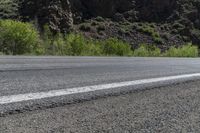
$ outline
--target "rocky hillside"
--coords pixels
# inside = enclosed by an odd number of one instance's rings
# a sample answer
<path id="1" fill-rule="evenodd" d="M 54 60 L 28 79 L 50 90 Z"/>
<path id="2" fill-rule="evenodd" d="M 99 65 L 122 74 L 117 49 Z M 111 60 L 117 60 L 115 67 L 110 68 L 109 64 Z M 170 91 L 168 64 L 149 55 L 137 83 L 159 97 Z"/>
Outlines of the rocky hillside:
<path id="1" fill-rule="evenodd" d="M 72 31 L 84 33 L 86 36 L 96 38 L 102 39 L 110 37 L 117 37 L 129 42 L 135 47 L 142 43 L 152 44 L 156 44 L 161 47 L 165 49 L 172 45 L 179 45 L 184 44 L 184 42 L 192 41 L 195 44 L 200 44 L 200 0 L 44 0 L 24 0 L 20 6 L 20 11 L 21 19 L 28 21 L 33 21 L 38 23 L 41 30 L 42 30 L 43 25 L 48 24 L 53 32 L 62 32 L 64 33 Z"/>

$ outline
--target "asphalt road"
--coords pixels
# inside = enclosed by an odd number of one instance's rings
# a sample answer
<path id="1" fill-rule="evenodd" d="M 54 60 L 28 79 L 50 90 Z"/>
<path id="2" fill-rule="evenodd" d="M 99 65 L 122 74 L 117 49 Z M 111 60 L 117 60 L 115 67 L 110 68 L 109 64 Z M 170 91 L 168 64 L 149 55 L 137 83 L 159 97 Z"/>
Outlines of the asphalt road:
<path id="1" fill-rule="evenodd" d="M 200 81 L 196 81 L 167 87 L 155 88 L 151 90 L 140 91 L 124 95 L 110 97 L 89 101 L 67 105 L 59 107 L 28 112 L 13 115 L 9 115 L 5 117 L 0 117 L 0 133 L 200 133 L 200 127 Z"/>
<path id="2" fill-rule="evenodd" d="M 52 97 L 44 99 L 26 101 L 8 104 L 0 105 L 0 132 L 14 132 L 15 127 L 17 132 L 69 132 L 81 132 L 82 128 L 81 127 L 76 130 L 77 126 L 82 126 L 85 132 L 90 131 L 93 122 L 96 122 L 97 128 L 102 128 L 93 131 L 102 132 L 107 132 L 103 125 L 111 130 L 109 132 L 126 131 L 139 131 L 139 129 L 130 129 L 128 117 L 134 112 L 133 109 L 143 112 L 137 115 L 151 115 L 151 111 L 155 111 L 162 114 L 162 110 L 151 109 L 150 113 L 145 111 L 148 102 L 154 102 L 153 106 L 166 94 L 173 107 L 176 106 L 173 98 L 177 96 L 179 101 L 178 91 L 184 87 L 182 94 L 185 94 L 188 88 L 194 92 L 198 92 L 199 81 L 195 78 L 195 82 L 186 84 L 185 80 L 180 86 L 171 83 L 171 87 L 166 89 L 162 87 L 156 91 L 151 89 L 159 86 L 154 84 L 148 86 L 142 85 L 136 88 L 144 88 L 138 92 L 127 94 L 123 97 L 123 91 L 136 89 L 130 86 L 126 87 L 121 87 L 122 93 L 114 98 L 115 89 L 106 92 L 104 89 L 102 92 L 93 92 L 86 95 L 80 94 L 79 95 Z M 123 82 L 179 75 L 198 73 L 200 73 L 200 58 L 141 58 L 119 57 L 36 57 L 30 57 L 22 56 L 18 57 L 8 56 L 0 56 L 0 99 L 5 96 L 44 92 L 69 88 L 73 88 Z M 146 127 L 143 128 L 151 131 L 149 127 L 155 127 L 152 131 L 157 129 L 158 123 L 152 123 L 157 125 L 152 125 L 145 121 Z M 166 103 L 160 103 L 161 109 L 170 111 Z M 90 116 L 90 112 L 96 113 L 95 118 L 98 114 L 99 119 L 92 120 Z M 111 124 L 115 124 L 110 126 L 105 123 L 99 127 L 101 122 L 100 117 Z M 130 121 L 139 122 L 146 118 L 136 118 L 137 119 L 131 118 Z M 160 92 L 155 100 L 150 94 L 158 92 Z M 163 91 L 166 90 L 174 90 L 175 96 L 171 96 L 171 91 Z M 119 111 L 119 118 L 112 115 Z M 164 119 L 165 115 L 157 118 L 161 123 L 160 119 Z M 121 127 L 119 119 L 125 122 Z M 48 121 L 52 121 L 52 126 L 48 125 Z M 112 116 L 108 116 L 108 110 L 111 110 L 110 115 Z M 115 123 L 112 123 L 114 119 L 119 120 Z M 142 103 L 135 103 L 139 100 L 140 99 Z M 180 103 L 184 106 L 189 103 Z M 84 119 L 77 120 L 85 115 Z M 77 103 L 73 105 L 67 105 L 70 103 Z M 30 125 L 30 129 L 25 127 Z M 87 100 L 91 102 L 82 102 Z M 89 124 L 87 125 L 79 125 L 82 124 Z M 152 107 L 150 103 L 149 108 Z M 56 124 L 59 120 L 60 123 Z"/>
<path id="3" fill-rule="evenodd" d="M 36 92 L 53 90 L 57 89 L 79 87 L 93 85 L 125 81 L 130 81 L 134 80 L 151 78 L 175 75 L 185 74 L 196 73 L 200 72 L 200 59 L 189 59 L 151 58 L 117 58 L 119 57 L 114 58 L 100 57 L 102 58 L 92 57 L 0 57 L 0 96 Z"/>

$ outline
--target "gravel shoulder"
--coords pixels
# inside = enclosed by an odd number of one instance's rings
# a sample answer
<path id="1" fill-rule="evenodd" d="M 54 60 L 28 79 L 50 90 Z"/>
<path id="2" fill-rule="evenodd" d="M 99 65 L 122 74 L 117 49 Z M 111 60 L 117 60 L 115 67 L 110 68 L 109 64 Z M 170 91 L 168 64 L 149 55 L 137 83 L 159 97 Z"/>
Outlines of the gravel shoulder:
<path id="1" fill-rule="evenodd" d="M 105 133 L 130 133 L 134 132 L 138 133 L 155 132 L 200 132 L 200 81 L 195 81 L 191 82 L 176 85 L 137 92 L 129 94 L 117 96 L 108 97 L 90 101 L 49 109 L 27 112 L 20 114 L 11 115 L 4 117 L 0 117 L 0 133 Z"/>

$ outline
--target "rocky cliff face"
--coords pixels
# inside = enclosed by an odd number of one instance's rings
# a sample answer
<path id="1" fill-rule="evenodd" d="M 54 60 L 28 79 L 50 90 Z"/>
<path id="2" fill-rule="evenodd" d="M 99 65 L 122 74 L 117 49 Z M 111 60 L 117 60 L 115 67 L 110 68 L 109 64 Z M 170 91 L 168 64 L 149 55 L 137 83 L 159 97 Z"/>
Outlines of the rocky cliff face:
<path id="1" fill-rule="evenodd" d="M 87 19 L 88 18 L 100 16 L 105 17 L 111 17 L 116 13 L 118 12 L 123 13 L 123 12 L 131 10 L 134 4 L 134 1 L 132 0 L 71 0 L 72 7 L 76 10 L 74 11 L 78 11 L 79 14 L 82 14 L 82 17 Z"/>
<path id="2" fill-rule="evenodd" d="M 191 39 L 196 43 L 200 43 L 200 0 L 44 0 L 24 0 L 21 7 L 21 14 L 25 20 L 37 20 L 41 28 L 44 24 L 48 24 L 53 31 L 58 32 L 69 32 L 70 29 L 75 27 L 77 27 L 73 25 L 78 25 L 94 18 L 101 16 L 103 19 L 108 18 L 115 23 L 132 23 L 129 25 L 136 23 L 142 25 L 146 23 L 154 23 L 156 32 L 165 32 L 171 36 L 175 36 L 180 35 L 176 38 L 181 38 L 181 40 L 188 41 Z M 117 30 L 117 27 L 113 28 Z M 134 30 L 130 32 L 135 32 Z"/>
<path id="3" fill-rule="evenodd" d="M 61 28 L 62 29 L 64 25 L 72 26 L 73 20 L 74 18 L 75 23 L 81 20 L 90 19 L 90 18 L 100 16 L 106 18 L 114 18 L 119 13 L 123 15 L 122 17 L 128 18 L 136 21 L 137 19 L 141 20 L 150 21 L 160 21 L 160 20 L 170 16 L 176 7 L 176 0 L 150 0 L 152 1 L 146 0 L 44 0 L 46 1 L 40 0 L 35 1 L 31 0 L 25 0 L 22 6 L 21 10 L 22 16 L 28 16 L 31 18 L 37 17 L 41 24 L 47 23 L 51 25 L 53 29 Z"/>
<path id="4" fill-rule="evenodd" d="M 23 16 L 23 19 L 28 20 L 33 20 L 37 21 L 40 27 L 41 27 L 47 24 L 51 29 L 51 30 L 59 32 L 67 32 L 73 25 L 73 20 L 72 16 L 71 5 L 69 1 L 67 0 L 35 0 L 37 1 L 31 0 L 26 0 L 22 3 L 21 8 L 21 16 Z"/>

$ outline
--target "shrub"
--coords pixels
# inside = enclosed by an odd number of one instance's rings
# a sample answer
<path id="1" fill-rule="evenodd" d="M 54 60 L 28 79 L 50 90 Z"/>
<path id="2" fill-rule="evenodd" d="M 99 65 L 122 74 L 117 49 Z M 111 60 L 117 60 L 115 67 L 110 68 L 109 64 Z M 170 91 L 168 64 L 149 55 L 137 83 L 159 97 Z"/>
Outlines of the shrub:
<path id="1" fill-rule="evenodd" d="M 89 24 L 82 24 L 79 28 L 79 30 L 83 31 L 88 32 L 92 29 L 91 28 Z"/>
<path id="2" fill-rule="evenodd" d="M 100 16 L 98 16 L 94 19 L 99 22 L 104 22 L 104 18 Z"/>
<path id="3" fill-rule="evenodd" d="M 157 37 L 153 38 L 154 42 L 158 44 L 162 44 L 163 43 L 163 39 L 160 37 Z"/>
<path id="4" fill-rule="evenodd" d="M 175 22 L 172 26 L 174 29 L 181 30 L 185 28 L 186 27 L 178 22 Z"/>
<path id="5" fill-rule="evenodd" d="M 111 38 L 109 39 L 108 39 L 102 42 L 103 46 L 103 53 L 106 55 L 111 55 L 124 56 L 128 56 L 132 55 L 132 53 L 131 46 L 129 44 L 122 41 L 116 38 Z"/>
<path id="6" fill-rule="evenodd" d="M 99 43 L 89 39 L 86 39 L 83 35 L 79 34 L 74 34 L 72 33 L 66 36 L 66 41 L 67 45 L 71 47 L 70 50 L 70 54 L 74 56 L 88 56 L 101 55 L 102 51 L 100 46 Z"/>
<path id="7" fill-rule="evenodd" d="M 43 37 L 42 35 L 43 40 L 43 44 L 44 50 L 45 51 L 44 54 L 49 55 L 71 55 L 71 47 L 69 43 L 67 43 L 66 38 L 63 34 L 59 33 L 55 34 L 55 35 L 51 32 L 49 27 L 46 24 L 44 27 Z"/>
<path id="8" fill-rule="evenodd" d="M 58 34 L 54 36 L 54 38 L 52 42 L 52 51 L 53 49 L 52 54 L 55 55 L 70 55 L 70 51 L 69 53 L 71 47 L 68 45 L 67 45 L 65 40 L 62 34 L 58 33 Z"/>
<path id="9" fill-rule="evenodd" d="M 170 36 L 170 34 L 166 32 L 164 33 L 162 34 L 164 35 L 162 35 L 164 39 L 169 40 Z"/>
<path id="10" fill-rule="evenodd" d="M 99 25 L 97 28 L 98 33 L 99 32 L 107 30 L 106 29 L 105 25 Z"/>
<path id="11" fill-rule="evenodd" d="M 98 25 L 98 22 L 94 21 L 92 21 L 91 26 L 95 26 Z"/>
<path id="12" fill-rule="evenodd" d="M 87 46 L 88 52 L 84 55 L 93 56 L 99 56 L 103 55 L 103 50 L 101 46 L 101 43 L 99 41 L 89 40 L 88 41 L 88 46 L 87 44 L 88 48 Z"/>
<path id="13" fill-rule="evenodd" d="M 32 24 L 17 21 L 9 20 L 0 20 L 0 51 L 6 54 L 8 54 L 19 55 L 29 53 L 37 53 L 40 51 L 39 47 L 39 35 L 37 31 L 33 26 Z"/>
<path id="14" fill-rule="evenodd" d="M 153 45 L 149 45 L 144 44 L 140 45 L 140 47 L 134 51 L 134 56 L 145 57 L 152 57 L 161 56 L 161 50 L 157 47 Z"/>
<path id="15" fill-rule="evenodd" d="M 134 56 L 144 57 L 148 57 L 149 56 L 149 52 L 143 44 L 142 46 L 141 46 L 137 49 L 134 51 Z"/>
<path id="16" fill-rule="evenodd" d="M 152 37 L 154 42 L 159 44 L 164 42 L 163 41 L 163 40 L 160 35 L 159 32 L 156 31 L 155 26 L 156 28 L 155 24 L 151 23 L 149 24 L 142 24 L 140 27 L 139 25 L 137 26 L 136 27 L 137 30 L 146 34 Z"/>
<path id="17" fill-rule="evenodd" d="M 198 47 L 196 46 L 194 46 L 190 43 L 188 44 L 178 48 L 172 47 L 164 53 L 164 56 L 171 57 L 197 57 L 198 55 Z"/>
<path id="18" fill-rule="evenodd" d="M 76 34 L 72 33 L 65 35 L 59 33 L 55 35 L 52 34 L 48 26 L 45 26 L 44 28 L 45 30 L 43 31 L 45 31 L 43 35 L 43 43 L 45 47 L 45 54 L 48 55 L 63 55 L 82 56 L 97 56 L 102 54 L 102 50 L 98 42 L 99 41 L 97 41 L 90 39 L 87 38 L 80 34 Z"/>
<path id="19" fill-rule="evenodd" d="M 18 11 L 18 1 L 16 0 L 0 0 L 0 19 L 5 18 L 12 18 L 16 16 Z"/>
<path id="20" fill-rule="evenodd" d="M 44 29 L 42 36 L 42 42 L 44 49 L 44 54 L 49 55 L 53 55 L 54 54 L 53 49 L 53 38 L 54 38 L 53 34 L 50 30 L 49 26 L 47 24 L 46 26 L 45 24 Z"/>
<path id="21" fill-rule="evenodd" d="M 70 46 L 71 45 L 72 48 L 71 49 L 72 55 L 76 56 L 83 55 L 87 49 L 86 48 L 85 46 L 84 46 L 86 42 L 85 38 L 81 35 L 75 34 L 69 34 L 67 37 L 67 42 Z"/>

